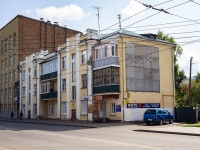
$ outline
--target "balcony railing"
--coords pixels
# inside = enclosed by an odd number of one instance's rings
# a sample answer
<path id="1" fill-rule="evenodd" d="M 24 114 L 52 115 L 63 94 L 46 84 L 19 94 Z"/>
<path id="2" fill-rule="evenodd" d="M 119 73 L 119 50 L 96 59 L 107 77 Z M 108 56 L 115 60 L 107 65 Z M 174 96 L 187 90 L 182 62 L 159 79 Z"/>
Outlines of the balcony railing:
<path id="1" fill-rule="evenodd" d="M 58 71 L 54 72 L 42 75 L 40 77 L 41 80 L 45 80 L 53 78 L 56 78 L 57 76 L 57 72 Z"/>
<path id="2" fill-rule="evenodd" d="M 57 98 L 57 90 L 56 92 L 52 92 L 43 94 L 41 94 L 41 99 L 46 99 Z"/>
<path id="3" fill-rule="evenodd" d="M 99 86 L 93 87 L 93 92 L 94 94 L 103 93 L 116 92 L 120 92 L 119 89 L 119 85 L 101 85 L 103 86 Z"/>

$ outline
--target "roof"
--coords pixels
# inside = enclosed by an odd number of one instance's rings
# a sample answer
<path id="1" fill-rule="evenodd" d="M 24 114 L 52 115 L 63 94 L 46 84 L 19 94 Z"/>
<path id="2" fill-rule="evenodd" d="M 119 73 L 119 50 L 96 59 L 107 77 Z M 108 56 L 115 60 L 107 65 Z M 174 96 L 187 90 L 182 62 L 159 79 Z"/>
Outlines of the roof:
<path id="1" fill-rule="evenodd" d="M 132 36 L 133 37 L 140 38 L 152 41 L 164 43 L 162 44 L 169 44 L 173 46 L 175 46 L 175 44 L 165 41 L 157 39 L 149 38 L 145 36 L 144 35 L 146 34 L 140 35 L 142 34 L 138 34 L 134 32 L 126 30 L 118 30 L 114 32 L 108 34 L 100 35 L 99 40 L 102 40 L 110 37 L 113 36 L 121 34 L 122 35 Z"/>

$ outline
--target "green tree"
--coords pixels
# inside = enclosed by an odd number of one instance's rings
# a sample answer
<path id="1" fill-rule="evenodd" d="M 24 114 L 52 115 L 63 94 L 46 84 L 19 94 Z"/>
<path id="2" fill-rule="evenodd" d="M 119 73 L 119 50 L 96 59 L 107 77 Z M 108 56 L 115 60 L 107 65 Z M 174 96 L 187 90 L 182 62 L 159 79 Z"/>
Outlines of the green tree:
<path id="1" fill-rule="evenodd" d="M 177 57 L 178 57 L 182 54 L 183 50 L 182 47 L 177 44 L 173 37 L 168 35 L 164 35 L 162 31 L 158 31 L 158 34 L 157 39 L 158 39 L 168 42 L 175 44 L 174 51 L 174 69 L 175 81 L 176 97 L 180 95 L 181 84 L 184 79 L 186 78 L 185 74 L 183 70 L 180 70 L 179 65 L 177 62 Z"/>

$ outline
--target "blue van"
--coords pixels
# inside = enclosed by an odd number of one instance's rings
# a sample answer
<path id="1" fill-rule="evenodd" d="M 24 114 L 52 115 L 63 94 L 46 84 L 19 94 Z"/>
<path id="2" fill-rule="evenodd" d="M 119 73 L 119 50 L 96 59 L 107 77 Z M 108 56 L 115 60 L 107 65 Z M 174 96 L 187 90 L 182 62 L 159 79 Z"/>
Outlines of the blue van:
<path id="1" fill-rule="evenodd" d="M 147 109 L 144 114 L 143 120 L 145 121 L 148 126 L 151 123 L 159 123 L 161 126 L 163 123 L 167 123 L 165 122 L 172 124 L 173 122 L 173 118 L 174 118 L 172 114 L 166 110 L 162 109 Z"/>

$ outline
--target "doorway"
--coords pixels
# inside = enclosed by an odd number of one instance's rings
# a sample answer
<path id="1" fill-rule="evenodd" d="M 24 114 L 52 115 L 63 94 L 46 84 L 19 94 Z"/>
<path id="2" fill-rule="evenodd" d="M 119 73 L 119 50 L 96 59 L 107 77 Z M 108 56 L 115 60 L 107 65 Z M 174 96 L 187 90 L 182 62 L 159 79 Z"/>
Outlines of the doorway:
<path id="1" fill-rule="evenodd" d="M 72 109 L 72 114 L 71 121 L 76 121 L 76 109 Z"/>

